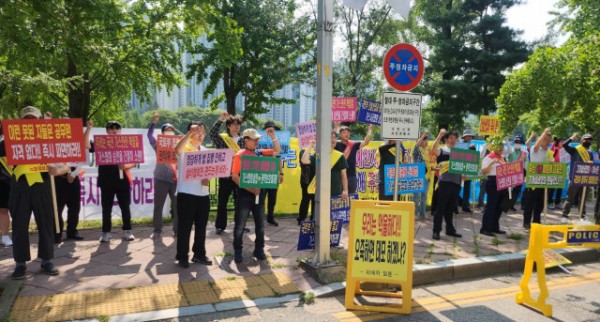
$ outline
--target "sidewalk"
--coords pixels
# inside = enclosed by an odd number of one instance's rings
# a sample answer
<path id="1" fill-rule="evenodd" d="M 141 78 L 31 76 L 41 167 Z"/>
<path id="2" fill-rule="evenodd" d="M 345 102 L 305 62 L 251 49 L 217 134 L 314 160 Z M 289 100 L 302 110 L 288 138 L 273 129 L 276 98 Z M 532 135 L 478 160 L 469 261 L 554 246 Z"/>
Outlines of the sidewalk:
<path id="1" fill-rule="evenodd" d="M 55 263 L 60 272 L 58 276 L 41 275 L 39 260 L 28 263 L 28 277 L 21 282 L 9 280 L 14 267 L 11 247 L 0 247 L 0 273 L 7 286 L 20 285 L 21 289 L 11 311 L 14 321 L 82 319 L 208 304 L 214 310 L 219 306 L 226 309 L 225 302 L 277 297 L 315 288 L 321 286 L 296 265 L 300 258 L 312 258 L 313 253 L 309 251 L 296 251 L 298 228 L 295 218 L 278 219 L 279 227 L 265 226 L 267 262 L 258 262 L 251 257 L 254 237 L 253 221 L 247 223 L 252 232 L 245 234 L 244 262 L 239 265 L 233 262 L 232 234 L 233 224 L 229 224 L 224 235 L 215 235 L 213 223 L 209 223 L 207 231 L 207 254 L 214 262 L 211 267 L 192 263 L 188 269 L 179 268 L 175 260 L 175 240 L 169 226 L 164 228 L 162 239 L 151 239 L 152 227 L 134 227 L 135 241 L 122 241 L 120 229 L 113 229 L 113 239 L 108 243 L 99 243 L 100 229 L 81 230 L 84 241 L 66 241 L 55 248 Z M 495 237 L 479 235 L 482 213 L 475 211 L 470 214 L 462 212 L 455 216 L 455 225 L 463 238 L 457 239 L 442 234 L 440 241 L 432 241 L 432 216 L 415 221 L 414 257 L 415 263 L 415 285 L 498 273 L 473 264 L 474 257 L 483 264 L 508 259 L 498 255 L 518 253 L 528 248 L 528 232 L 522 228 L 522 211 L 503 214 L 501 226 L 508 234 Z M 434 270 L 460 265 L 462 263 L 471 263 L 468 271 L 445 276 Z M 346 262 L 346 249 L 332 249 L 332 258 Z M 551 211 L 546 218 L 545 224 L 559 223 L 560 211 Z M 32 256 L 37 255 L 37 234 L 31 234 Z M 342 240 L 347 246 L 347 231 L 343 230 Z M 590 202 L 587 206 L 590 214 L 593 208 Z M 497 256 L 490 259 L 483 256 Z"/>

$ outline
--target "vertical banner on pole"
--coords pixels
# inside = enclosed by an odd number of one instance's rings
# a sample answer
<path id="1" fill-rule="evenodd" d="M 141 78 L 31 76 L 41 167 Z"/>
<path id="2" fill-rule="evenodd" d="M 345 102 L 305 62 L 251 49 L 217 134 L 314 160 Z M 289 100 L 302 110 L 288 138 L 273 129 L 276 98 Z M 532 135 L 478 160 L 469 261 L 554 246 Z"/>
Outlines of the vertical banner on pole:
<path id="1" fill-rule="evenodd" d="M 413 274 L 414 202 L 407 202 L 364 200 L 353 200 L 351 204 L 351 219 L 349 227 L 348 256 L 347 261 L 348 265 L 346 282 L 345 305 L 346 309 L 411 314 L 412 298 L 411 300 Z M 399 298 L 403 299 L 400 305 L 396 304 L 384 306 L 360 305 L 354 302 L 355 295 L 364 295 Z M 396 293 L 372 291 L 363 291 L 360 286 L 360 282 L 370 282 L 400 285 L 403 293 Z"/>

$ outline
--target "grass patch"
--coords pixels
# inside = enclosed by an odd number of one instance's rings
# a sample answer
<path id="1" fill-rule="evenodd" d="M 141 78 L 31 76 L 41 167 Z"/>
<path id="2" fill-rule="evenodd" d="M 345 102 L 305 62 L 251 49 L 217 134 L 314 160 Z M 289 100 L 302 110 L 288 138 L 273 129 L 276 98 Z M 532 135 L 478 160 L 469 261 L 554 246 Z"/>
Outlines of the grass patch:
<path id="1" fill-rule="evenodd" d="M 274 269 L 278 269 L 285 268 L 286 266 L 285 264 L 281 263 L 276 263 L 270 266 L 272 267 L 270 268 Z"/>
<path id="2" fill-rule="evenodd" d="M 430 258 L 426 258 L 422 259 L 416 260 L 416 264 L 431 264 L 432 262 Z"/>
<path id="3" fill-rule="evenodd" d="M 335 252 L 331 252 L 330 255 L 331 259 L 340 263 L 345 267 L 347 268 L 347 257 L 343 255 L 345 254 Z"/>
<path id="4" fill-rule="evenodd" d="M 105 315 L 101 315 L 96 318 L 99 322 L 108 322 L 109 320 L 109 316 Z"/>
<path id="5" fill-rule="evenodd" d="M 229 276 L 225 278 L 225 279 L 229 281 L 233 281 L 237 279 L 237 277 L 235 276 Z"/>
<path id="6" fill-rule="evenodd" d="M 501 240 L 496 237 L 493 237 L 492 241 L 491 241 L 494 246 L 498 246 L 505 243 L 505 242 Z"/>
<path id="7" fill-rule="evenodd" d="M 510 233 L 512 234 L 508 235 L 508 238 L 516 241 L 521 241 L 524 237 L 524 235 L 519 233 Z"/>
<path id="8" fill-rule="evenodd" d="M 314 303 L 315 301 L 315 297 L 314 293 L 310 291 L 307 291 L 300 294 L 300 302 L 309 305 Z"/>

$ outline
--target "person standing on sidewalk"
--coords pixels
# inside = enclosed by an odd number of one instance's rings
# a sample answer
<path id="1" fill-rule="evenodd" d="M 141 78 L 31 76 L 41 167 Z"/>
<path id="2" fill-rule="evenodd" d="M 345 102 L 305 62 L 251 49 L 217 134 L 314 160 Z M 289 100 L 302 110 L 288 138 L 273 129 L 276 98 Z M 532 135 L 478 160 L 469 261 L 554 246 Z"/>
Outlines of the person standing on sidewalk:
<path id="1" fill-rule="evenodd" d="M 313 163 L 305 164 L 300 162 L 301 173 L 300 180 L 300 184 L 302 193 L 302 197 L 300 203 L 298 216 L 297 221 L 299 226 L 307 218 L 309 205 L 310 203 L 311 212 L 310 221 L 314 220 L 315 206 L 315 196 L 314 191 L 309 191 L 309 186 L 316 174 L 316 167 Z M 314 142 L 310 142 L 310 145 L 301 150 L 299 156 L 302 161 L 304 155 L 307 154 L 309 158 L 314 155 L 313 146 L 314 148 Z"/>
<path id="2" fill-rule="evenodd" d="M 387 140 L 387 142 L 379 147 L 376 154 L 377 163 L 379 164 L 379 182 L 378 186 L 379 194 L 379 200 L 393 200 L 394 198 L 393 194 L 386 196 L 385 193 L 385 186 L 386 182 L 385 171 L 385 165 L 390 165 L 394 166 L 396 158 L 396 140 Z M 404 156 L 406 151 L 401 141 L 400 146 L 401 150 L 397 160 L 400 164 L 404 163 Z"/>
<path id="3" fill-rule="evenodd" d="M 471 180 L 465 180 L 463 183 L 462 193 L 462 197 L 459 201 L 463 212 L 468 213 L 472 213 L 472 210 L 470 208 L 471 183 Z M 463 131 L 462 138 L 463 142 L 461 142 L 461 148 L 466 149 L 470 149 L 470 143 L 474 136 L 473 132 L 469 129 Z"/>
<path id="4" fill-rule="evenodd" d="M 109 242 L 111 238 L 112 223 L 111 217 L 115 195 L 121 212 L 123 225 L 122 226 L 124 240 L 131 241 L 135 238 L 132 233 L 130 204 L 131 202 L 131 186 L 129 170 L 136 166 L 132 162 L 126 164 L 104 165 L 98 165 L 98 173 L 97 184 L 100 189 L 101 194 L 102 216 L 102 234 L 100 238 L 100 242 Z M 109 135 L 121 135 L 121 124 L 117 121 L 109 121 L 106 125 L 106 133 Z M 92 144 L 89 151 L 94 152 L 94 147 Z"/>
<path id="5" fill-rule="evenodd" d="M 26 262 L 31 260 L 29 233 L 29 227 L 32 211 L 38 230 L 39 239 L 38 244 L 38 257 L 42 260 L 41 269 L 44 274 L 51 275 L 58 275 L 59 271 L 52 262 L 54 253 L 54 243 L 52 202 L 51 187 L 47 164 L 28 164 L 26 165 L 18 165 L 13 168 L 13 175 L 11 179 L 8 205 L 13 221 L 13 257 L 16 264 L 11 278 L 16 280 L 26 278 Z M 21 110 L 21 119 L 41 119 L 41 111 L 37 108 L 30 105 Z"/>
<path id="6" fill-rule="evenodd" d="M 520 134 L 515 136 L 513 141 L 514 145 L 507 157 L 507 161 L 510 163 L 515 162 L 522 162 L 523 168 L 524 178 L 526 175 L 526 170 L 528 157 L 528 150 L 524 147 L 525 141 L 523 135 Z M 512 188 L 512 196 L 513 198 L 510 207 L 511 210 L 516 211 L 515 206 L 516 202 L 518 198 L 521 193 L 523 184 Z M 521 204 L 524 205 L 525 203 L 523 197 Z"/>
<path id="7" fill-rule="evenodd" d="M 570 172 L 569 175 L 570 182 L 567 193 L 567 199 L 564 205 L 561 221 L 562 224 L 567 224 L 570 211 L 573 204 L 577 204 L 577 200 L 583 200 L 581 201 L 584 205 L 586 197 L 583 193 L 583 187 L 579 186 L 574 186 L 572 183 L 573 176 L 575 171 L 575 163 L 578 162 L 592 163 L 593 157 L 592 153 L 588 150 L 591 146 L 593 139 L 592 134 L 584 134 L 579 145 L 575 148 L 569 146 L 571 142 L 578 139 L 580 134 L 574 133 L 571 137 L 564 142 L 563 147 L 571 156 Z M 581 220 L 584 220 L 584 214 L 581 215 Z"/>
<path id="8" fill-rule="evenodd" d="M 340 139 L 335 145 L 335 149 L 343 153 L 347 161 L 348 165 L 347 173 L 349 194 L 356 193 L 357 184 L 356 171 L 356 155 L 358 150 L 363 148 L 368 145 L 371 140 L 373 125 L 369 123 L 366 135 L 363 141 L 357 142 L 350 140 L 351 132 L 350 128 L 347 126 L 340 126 L 340 123 L 335 123 L 334 128 L 335 133 L 339 133 Z"/>
<path id="9" fill-rule="evenodd" d="M 236 201 L 235 214 L 234 237 L 233 243 L 234 249 L 234 261 L 240 264 L 243 260 L 242 250 L 243 246 L 243 235 L 246 221 L 251 211 L 255 224 L 255 247 L 253 255 L 257 260 L 261 261 L 266 260 L 266 256 L 264 252 L 264 215 L 263 211 L 264 207 L 260 202 L 260 188 L 239 188 L 240 183 L 241 161 L 242 156 L 246 155 L 251 156 L 275 156 L 281 152 L 280 144 L 275 134 L 274 129 L 268 129 L 267 133 L 273 142 L 273 149 L 258 149 L 258 143 L 260 136 L 255 129 L 245 129 L 242 134 L 245 148 L 239 150 L 233 157 L 232 170 L 232 180 L 238 187 L 238 197 Z"/>
<path id="10" fill-rule="evenodd" d="M 260 199 L 261 198 L 260 203 L 264 205 L 266 199 L 268 200 L 267 205 L 267 223 L 275 227 L 279 226 L 274 217 L 274 210 L 277 200 L 277 193 L 278 189 L 276 188 L 274 189 L 261 189 Z M 265 131 L 271 129 L 270 131 L 280 131 L 281 129 L 272 121 L 267 121 L 263 128 Z M 279 184 L 281 184 L 283 180 L 283 170 L 281 166 L 281 160 L 280 163 Z M 276 157 L 280 160 L 278 156 Z"/>
<path id="11" fill-rule="evenodd" d="M 456 145 L 458 138 L 458 134 L 455 130 L 449 132 L 445 129 L 441 129 L 433 144 L 432 153 L 437 156 L 437 161 L 440 166 L 437 193 L 437 204 L 434 217 L 433 234 L 432 238 L 435 240 L 440 240 L 440 233 L 442 229 L 442 220 L 444 220 L 446 225 L 446 235 L 451 237 L 462 238 L 461 234 L 457 233 L 456 229 L 453 224 L 453 214 L 459 194 L 461 186 L 461 175 L 457 174 L 452 174 L 448 173 L 451 148 Z M 439 145 L 444 139 L 445 147 L 440 148 Z"/>
<path id="12" fill-rule="evenodd" d="M 8 206 L 8 202 L 10 191 L 10 183 L 13 172 L 12 166 L 9 166 L 6 159 L 5 150 L 5 144 L 1 124 L 0 125 L 0 230 L 1 238 L 0 242 L 4 247 L 12 246 L 13 244 L 10 234 L 11 219 L 10 218 Z"/>
<path id="13" fill-rule="evenodd" d="M 193 253 L 192 262 L 207 265 L 212 265 L 212 261 L 206 256 L 206 249 L 205 245 L 206 229 L 210 208 L 209 187 L 210 179 L 204 179 L 199 182 L 178 180 L 177 187 L 177 201 L 178 213 L 180 217 L 178 221 L 177 235 L 176 258 L 180 267 L 185 268 L 189 267 L 188 257 L 191 231 L 193 224 L 195 233 L 192 249 Z M 208 150 L 202 144 L 206 134 L 206 129 L 204 124 L 200 122 L 192 122 L 188 125 L 186 135 L 177 143 L 175 150 L 179 160 L 179 170 L 183 168 L 182 163 L 185 162 L 184 152 L 191 152 Z"/>
<path id="14" fill-rule="evenodd" d="M 496 169 L 498 165 L 507 163 L 502 154 L 504 146 L 502 138 L 498 136 L 490 138 L 489 147 L 492 152 L 482 160 L 482 174 L 487 176 L 486 185 L 486 189 L 488 200 L 484 210 L 482 221 L 482 225 L 480 229 L 480 233 L 487 236 L 496 236 L 493 234 L 506 234 L 506 232 L 500 229 L 499 223 L 502 212 L 503 211 L 501 205 L 503 201 L 508 198 L 508 190 L 497 191 L 496 174 Z"/>
<path id="15" fill-rule="evenodd" d="M 153 223 L 154 230 L 150 238 L 156 238 L 160 237 L 162 233 L 163 223 L 162 212 L 168 195 L 172 204 L 172 222 L 174 235 L 177 235 L 177 200 L 176 196 L 177 190 L 177 168 L 175 164 L 157 163 L 154 170 L 154 187 L 155 191 L 154 198 Z M 160 118 L 160 114 L 154 113 L 152 122 L 148 128 L 147 137 L 154 150 L 156 150 L 156 139 L 154 136 L 154 130 L 156 125 Z M 175 128 L 171 123 L 166 123 L 161 126 L 161 135 L 175 135 Z"/>
<path id="16" fill-rule="evenodd" d="M 424 192 L 415 194 L 415 210 L 416 216 L 419 216 L 421 218 L 425 218 L 427 199 L 428 185 L 427 175 L 430 171 L 429 169 L 430 165 L 428 161 L 429 150 L 427 146 L 428 144 L 427 140 L 429 135 L 429 131 L 425 131 L 418 140 L 417 140 L 412 152 L 413 160 L 414 163 L 424 163 L 425 165 L 426 176 L 425 183 Z"/>
<path id="17" fill-rule="evenodd" d="M 331 160 L 330 158 L 331 165 L 330 188 L 330 197 L 337 196 L 341 196 L 342 200 L 348 200 L 348 183 L 346 173 L 347 163 L 342 153 L 341 153 L 333 148 L 337 142 L 337 137 L 335 132 L 331 132 L 332 139 L 331 140 Z M 303 154 L 301 161 L 302 164 L 308 164 L 316 166 L 317 161 L 315 154 L 311 155 Z M 310 185 L 309 190 L 315 193 L 316 185 L 316 178 L 313 178 Z M 315 140 L 311 140 L 308 147 L 311 149 L 315 146 L 316 142 Z"/>
<path id="18" fill-rule="evenodd" d="M 236 153 L 244 147 L 244 140 L 239 135 L 240 128 L 242 123 L 241 117 L 237 115 L 231 115 L 226 112 L 222 112 L 219 118 L 210 130 L 209 135 L 216 149 L 232 149 Z M 227 224 L 227 207 L 230 195 L 233 195 L 234 200 L 234 204 L 237 197 L 237 185 L 230 178 L 219 178 L 217 213 L 215 222 L 216 234 L 220 235 L 225 231 Z M 219 133 L 221 125 L 224 121 L 226 125 L 227 131 L 223 133 Z"/>
<path id="19" fill-rule="evenodd" d="M 561 162 L 566 164 L 566 163 L 570 162 L 570 156 L 563 147 L 564 138 L 555 138 L 551 150 L 553 154 L 553 161 L 557 163 Z M 561 202 L 563 192 L 563 188 L 548 188 L 548 209 L 562 209 Z"/>
<path id="20" fill-rule="evenodd" d="M 525 209 L 523 215 L 523 227 L 526 229 L 530 229 L 532 223 L 541 223 L 541 213 L 544 207 L 544 197 L 545 189 L 541 188 L 527 188 L 524 194 L 525 202 Z M 529 162 L 544 162 L 548 161 L 548 147 L 551 141 L 551 137 L 550 128 L 546 128 L 537 140 L 534 146 L 530 149 L 529 156 Z"/>

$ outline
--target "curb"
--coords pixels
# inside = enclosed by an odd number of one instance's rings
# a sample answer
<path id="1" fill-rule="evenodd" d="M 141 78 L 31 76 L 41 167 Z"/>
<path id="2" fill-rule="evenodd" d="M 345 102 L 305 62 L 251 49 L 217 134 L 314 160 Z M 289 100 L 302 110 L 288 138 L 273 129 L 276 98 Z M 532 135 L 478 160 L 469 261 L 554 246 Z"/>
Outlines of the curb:
<path id="1" fill-rule="evenodd" d="M 9 314 L 13 304 L 15 300 L 19 293 L 22 283 L 23 285 L 23 280 L 13 280 L 9 277 L 1 282 L 0 286 L 4 289 L 0 298 L 0 320 L 4 321 L 4 320 Z"/>

